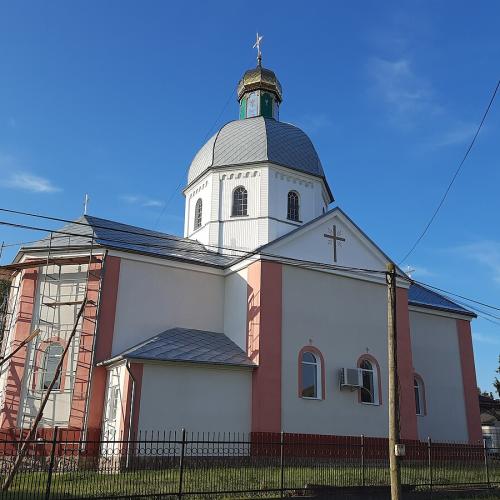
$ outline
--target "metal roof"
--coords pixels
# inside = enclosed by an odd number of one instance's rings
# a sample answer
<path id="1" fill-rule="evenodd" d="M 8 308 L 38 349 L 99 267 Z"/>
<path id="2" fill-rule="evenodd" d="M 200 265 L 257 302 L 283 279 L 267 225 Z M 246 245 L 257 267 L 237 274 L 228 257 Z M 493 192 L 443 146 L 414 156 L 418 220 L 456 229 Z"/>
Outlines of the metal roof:
<path id="1" fill-rule="evenodd" d="M 166 259 L 179 260 L 196 264 L 206 265 L 223 269 L 245 258 L 241 256 L 224 255 L 210 250 L 197 241 L 108 220 L 86 215 L 81 217 L 74 222 L 65 225 L 59 231 L 72 234 L 59 234 L 55 231 L 51 241 L 48 237 L 22 247 L 20 251 L 27 251 L 37 249 L 46 249 L 50 245 L 52 249 L 66 249 L 86 247 L 90 247 L 92 234 L 96 235 L 94 245 L 107 248 L 143 254 Z M 412 284 L 409 289 L 409 304 L 418 306 L 431 308 L 475 317 L 475 314 L 442 295 L 418 284 Z M 335 211 L 339 211 L 346 217 L 348 216 L 337 207 L 330 211 L 287 234 L 260 247 L 255 253 L 265 252 L 265 249 L 277 241 L 285 238 Z"/>
<path id="2" fill-rule="evenodd" d="M 223 267 L 236 259 L 232 257 L 209 250 L 197 241 L 108 220 L 86 215 L 62 227 L 59 231 L 72 235 L 54 233 L 52 240 L 48 237 L 25 246 L 20 250 L 30 250 L 36 248 L 61 248 L 84 247 L 90 246 L 92 234 L 96 235 L 94 245 L 155 256 L 156 257 L 174 259 L 207 265 Z"/>
<path id="3" fill-rule="evenodd" d="M 200 363 L 247 367 L 252 368 L 256 366 L 239 346 L 222 333 L 192 329 L 178 328 L 171 328 L 125 351 L 107 362 L 108 363 L 120 359 L 163 361 L 171 361 Z"/>
<path id="4" fill-rule="evenodd" d="M 261 89 L 265 91 L 273 92 L 278 98 L 281 103 L 282 99 L 282 88 L 280 83 L 274 72 L 271 70 L 263 67 L 259 64 L 257 67 L 246 71 L 240 81 L 239 81 L 237 90 L 238 100 L 242 98 L 244 94 L 250 91 Z"/>
<path id="5" fill-rule="evenodd" d="M 191 164 L 188 175 L 188 185 L 210 168 L 262 162 L 266 161 L 319 177 L 323 179 L 328 190 L 329 188 L 319 157 L 309 137 L 301 130 L 293 125 L 260 116 L 231 122 L 225 125 L 198 151 Z"/>
<path id="6" fill-rule="evenodd" d="M 431 308 L 476 317 L 475 313 L 472 312 L 450 300 L 442 295 L 416 283 L 412 283 L 408 292 L 408 300 L 409 304 L 418 306 Z"/>

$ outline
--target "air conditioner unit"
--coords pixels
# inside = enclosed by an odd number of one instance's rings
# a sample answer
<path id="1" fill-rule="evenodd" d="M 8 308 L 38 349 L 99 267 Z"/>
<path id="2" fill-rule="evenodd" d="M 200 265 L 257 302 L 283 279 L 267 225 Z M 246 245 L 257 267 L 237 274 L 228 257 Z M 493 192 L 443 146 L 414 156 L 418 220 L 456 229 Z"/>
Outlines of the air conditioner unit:
<path id="1" fill-rule="evenodd" d="M 362 373 L 360 369 L 356 368 L 341 368 L 340 373 L 340 388 L 348 387 L 352 390 L 362 387 Z"/>

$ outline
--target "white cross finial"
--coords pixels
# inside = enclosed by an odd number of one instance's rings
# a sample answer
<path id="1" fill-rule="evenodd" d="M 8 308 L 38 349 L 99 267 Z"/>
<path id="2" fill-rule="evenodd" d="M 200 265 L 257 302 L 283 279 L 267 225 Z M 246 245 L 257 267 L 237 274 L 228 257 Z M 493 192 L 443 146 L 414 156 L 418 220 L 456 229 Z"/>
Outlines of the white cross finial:
<path id="1" fill-rule="evenodd" d="M 415 271 L 415 269 L 414 269 L 408 265 L 405 270 L 405 272 L 411 279 L 412 277 L 412 275 Z"/>
<path id="2" fill-rule="evenodd" d="M 263 36 L 259 36 L 258 32 L 257 31 L 256 37 L 256 41 L 254 45 L 253 44 L 253 48 L 257 48 L 257 60 L 260 67 L 261 64 L 262 55 L 261 50 L 261 42 L 263 38 Z"/>

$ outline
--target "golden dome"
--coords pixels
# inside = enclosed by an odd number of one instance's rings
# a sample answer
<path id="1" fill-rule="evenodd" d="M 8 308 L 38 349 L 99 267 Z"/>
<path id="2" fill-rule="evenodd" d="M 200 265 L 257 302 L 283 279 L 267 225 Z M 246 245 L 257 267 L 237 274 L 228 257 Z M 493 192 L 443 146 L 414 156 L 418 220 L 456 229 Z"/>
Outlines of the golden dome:
<path id="1" fill-rule="evenodd" d="M 280 103 L 282 100 L 282 90 L 281 85 L 274 72 L 259 65 L 256 68 L 246 71 L 242 78 L 239 82 L 237 92 L 239 101 L 246 92 L 260 89 L 269 91 L 275 93 Z"/>

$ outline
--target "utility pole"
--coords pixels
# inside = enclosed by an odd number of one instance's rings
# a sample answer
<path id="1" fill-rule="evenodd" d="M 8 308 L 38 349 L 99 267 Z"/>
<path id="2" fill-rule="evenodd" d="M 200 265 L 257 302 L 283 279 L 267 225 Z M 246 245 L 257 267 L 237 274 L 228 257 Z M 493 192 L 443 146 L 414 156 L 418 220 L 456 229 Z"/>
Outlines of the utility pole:
<path id="1" fill-rule="evenodd" d="M 387 264 L 386 280 L 388 288 L 388 344 L 389 406 L 389 446 L 390 468 L 391 490 L 391 500 L 401 500 L 401 492 L 400 455 L 404 454 L 400 441 L 399 410 L 399 390 L 397 363 L 397 335 L 396 312 L 396 269 L 393 262 Z"/>

